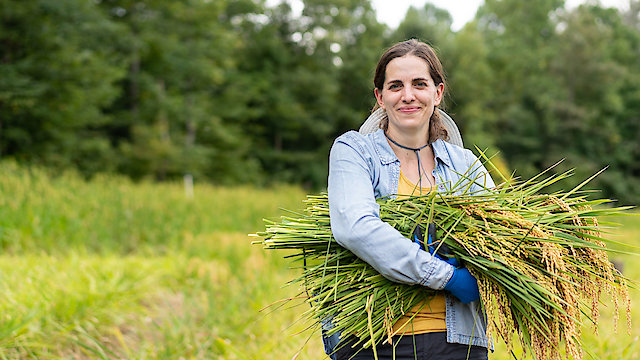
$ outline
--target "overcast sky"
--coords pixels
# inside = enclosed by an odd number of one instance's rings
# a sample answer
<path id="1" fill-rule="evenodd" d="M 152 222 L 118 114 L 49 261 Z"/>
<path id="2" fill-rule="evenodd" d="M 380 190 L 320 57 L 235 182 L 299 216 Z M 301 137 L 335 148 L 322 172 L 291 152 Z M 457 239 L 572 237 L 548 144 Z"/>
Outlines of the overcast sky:
<path id="1" fill-rule="evenodd" d="M 466 23 L 474 17 L 477 9 L 484 1 L 482 0 L 380 0 L 372 0 L 372 5 L 376 11 L 378 20 L 385 23 L 392 28 L 395 28 L 403 18 L 409 6 L 422 7 L 425 3 L 429 2 L 440 8 L 446 9 L 452 16 L 453 20 L 452 28 L 457 31 Z M 625 8 L 627 7 L 628 0 L 600 0 L 600 3 L 606 6 Z M 588 1 L 582 0 L 566 0 L 567 7 L 573 7 Z"/>
<path id="2" fill-rule="evenodd" d="M 376 11 L 377 17 L 380 22 L 386 23 L 389 27 L 393 28 L 397 27 L 400 22 L 404 17 L 409 6 L 422 7 L 425 3 L 429 2 L 441 8 L 445 9 L 452 15 L 453 21 L 452 27 L 454 31 L 458 30 L 474 17 L 478 7 L 485 1 L 483 0 L 371 0 L 372 5 Z M 599 2 L 606 6 L 627 9 L 629 0 L 566 0 L 567 7 L 571 8 L 586 2 Z M 301 11 L 302 4 L 301 0 L 285 0 L 291 2 L 294 13 Z M 283 0 L 267 0 L 267 5 L 273 6 Z"/>

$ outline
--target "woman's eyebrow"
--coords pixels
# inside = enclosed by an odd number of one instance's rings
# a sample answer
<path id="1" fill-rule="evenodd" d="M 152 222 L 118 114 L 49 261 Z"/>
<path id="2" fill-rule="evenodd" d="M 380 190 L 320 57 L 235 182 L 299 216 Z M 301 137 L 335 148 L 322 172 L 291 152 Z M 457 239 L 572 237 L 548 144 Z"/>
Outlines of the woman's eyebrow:
<path id="1" fill-rule="evenodd" d="M 416 77 L 418 78 L 414 78 L 410 81 L 414 82 L 417 81 L 428 81 L 428 78 L 422 77 Z M 402 81 L 398 79 L 392 79 L 394 80 L 390 80 L 386 83 L 390 84 L 393 83 L 402 83 Z"/>

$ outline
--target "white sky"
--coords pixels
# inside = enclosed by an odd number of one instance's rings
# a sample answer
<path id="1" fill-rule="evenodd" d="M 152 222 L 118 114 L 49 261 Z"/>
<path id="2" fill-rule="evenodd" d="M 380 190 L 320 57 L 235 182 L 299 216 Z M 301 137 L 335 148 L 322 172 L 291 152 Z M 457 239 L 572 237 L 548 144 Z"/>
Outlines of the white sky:
<path id="1" fill-rule="evenodd" d="M 452 27 L 454 31 L 461 29 L 464 25 L 474 17 L 477 9 L 485 0 L 370 0 L 375 11 L 379 22 L 385 23 L 392 28 L 396 28 L 404 17 L 408 8 L 412 6 L 419 8 L 423 7 L 425 3 L 429 2 L 440 8 L 446 9 L 451 15 L 453 19 Z M 565 3 L 568 8 L 573 8 L 583 3 L 592 2 L 596 2 L 608 7 L 617 7 L 623 9 L 628 9 L 628 0 L 565 0 Z M 283 1 L 288 1 L 291 5 L 294 13 L 300 13 L 302 9 L 302 0 L 266 0 L 267 5 L 273 6 Z"/>
<path id="2" fill-rule="evenodd" d="M 478 7 L 485 1 L 481 0 L 380 0 L 372 0 L 372 5 L 376 12 L 378 21 L 385 23 L 392 28 L 397 27 L 404 17 L 409 6 L 413 6 L 419 8 L 423 7 L 425 3 L 429 2 L 440 8 L 446 9 L 452 15 L 453 21 L 452 28 L 457 31 L 466 23 L 474 17 Z M 599 2 L 606 6 L 613 7 L 628 8 L 628 0 L 600 0 Z M 566 6 L 571 8 L 588 1 L 582 0 L 566 0 Z"/>
<path id="3" fill-rule="evenodd" d="M 404 17 L 408 8 L 412 6 L 419 8 L 423 7 L 425 3 L 429 2 L 440 8 L 446 9 L 452 15 L 453 23 L 452 28 L 456 30 L 460 29 L 463 25 L 474 17 L 477 9 L 484 0 L 433 0 L 429 1 L 423 0 L 372 0 L 372 5 L 376 12 L 377 17 L 380 22 L 386 23 L 389 27 L 393 28 L 397 27 Z"/>

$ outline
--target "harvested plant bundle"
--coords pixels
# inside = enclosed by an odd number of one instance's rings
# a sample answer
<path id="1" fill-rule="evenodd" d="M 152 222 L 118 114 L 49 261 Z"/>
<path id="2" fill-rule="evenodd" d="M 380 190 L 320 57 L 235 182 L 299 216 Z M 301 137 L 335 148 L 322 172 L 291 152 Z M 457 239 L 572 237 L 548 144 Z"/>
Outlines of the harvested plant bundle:
<path id="1" fill-rule="evenodd" d="M 630 323 L 630 304 L 625 280 L 608 259 L 605 245 L 606 239 L 601 236 L 597 217 L 616 215 L 627 209 L 599 206 L 609 200 L 588 200 L 586 195 L 576 190 L 542 195 L 541 189 L 570 175 L 566 173 L 541 180 L 541 175 L 526 182 L 506 181 L 487 193 L 458 196 L 450 192 L 400 199 L 379 199 L 381 218 L 407 237 L 417 225 L 425 229 L 430 221 L 436 224 L 437 236 L 478 279 L 482 303 L 488 317 L 488 332 L 503 339 L 509 349 L 515 333 L 525 349 L 530 348 L 537 359 L 559 358 L 561 341 L 569 355 L 576 359 L 582 358 L 580 335 L 583 315 L 587 317 L 597 329 L 599 300 L 603 292 L 612 295 L 617 320 L 619 300 L 625 302 Z M 336 243 L 331 234 L 327 195 L 307 196 L 305 213 L 284 217 L 278 222 L 267 222 L 266 231 L 256 234 L 263 239 L 256 242 L 268 249 L 298 249 L 292 256 L 302 264 L 302 275 L 292 282 L 302 284 L 303 294 L 311 307 L 305 314 L 319 322 L 332 316 L 333 330 L 356 336 L 366 348 L 391 339 L 393 323 L 416 305 L 433 296 L 435 292 L 424 287 L 400 284 L 387 280 L 366 263 Z"/>

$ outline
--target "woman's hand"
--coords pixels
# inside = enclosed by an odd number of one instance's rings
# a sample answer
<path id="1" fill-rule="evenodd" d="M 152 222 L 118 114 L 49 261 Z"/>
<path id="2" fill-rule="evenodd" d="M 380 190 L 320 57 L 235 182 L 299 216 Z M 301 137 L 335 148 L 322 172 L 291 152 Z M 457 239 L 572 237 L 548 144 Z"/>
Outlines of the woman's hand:
<path id="1" fill-rule="evenodd" d="M 448 291 L 462 302 L 462 303 L 467 304 L 471 302 L 479 300 L 480 296 L 476 278 L 465 268 L 456 268 L 451 278 L 445 286 L 444 289 Z"/>

